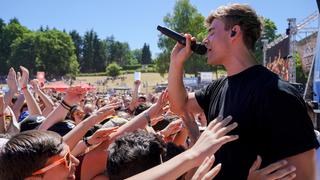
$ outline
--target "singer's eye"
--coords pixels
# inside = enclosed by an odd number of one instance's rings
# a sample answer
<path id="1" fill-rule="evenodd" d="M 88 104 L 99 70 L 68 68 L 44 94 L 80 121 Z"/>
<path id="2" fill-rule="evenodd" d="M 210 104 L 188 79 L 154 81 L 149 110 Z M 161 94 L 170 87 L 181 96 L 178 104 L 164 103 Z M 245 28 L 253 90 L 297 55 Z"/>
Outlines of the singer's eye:
<path id="1" fill-rule="evenodd" d="M 213 35 L 214 33 L 214 28 L 209 28 L 208 31 L 208 35 Z"/>

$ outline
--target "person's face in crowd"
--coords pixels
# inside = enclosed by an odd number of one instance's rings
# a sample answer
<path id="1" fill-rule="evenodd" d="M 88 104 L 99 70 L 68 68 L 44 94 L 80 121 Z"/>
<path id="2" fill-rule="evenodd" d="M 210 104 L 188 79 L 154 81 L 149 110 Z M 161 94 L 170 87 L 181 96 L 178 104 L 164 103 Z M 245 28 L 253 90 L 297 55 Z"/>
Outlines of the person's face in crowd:
<path id="1" fill-rule="evenodd" d="M 65 144 L 64 143 L 64 147 L 61 153 L 52 157 L 49 158 L 45 166 L 41 169 L 33 173 L 33 177 L 36 176 L 38 177 L 39 175 L 41 176 L 43 180 L 49 180 L 60 179 L 58 180 L 65 179 L 75 179 L 75 173 L 76 167 L 79 163 L 78 159 L 75 158 L 70 152 L 69 146 Z"/>
<path id="2" fill-rule="evenodd" d="M 97 100 L 97 105 L 99 109 L 101 107 L 104 106 L 105 102 L 104 99 L 101 98 Z"/>
<path id="3" fill-rule="evenodd" d="M 144 97 L 139 97 L 138 100 L 139 104 L 144 103 L 146 102 L 146 98 Z"/>
<path id="4" fill-rule="evenodd" d="M 90 114 L 94 111 L 94 107 L 91 103 L 87 103 L 86 105 L 85 103 L 84 110 L 85 115 L 86 114 Z"/>
<path id="5" fill-rule="evenodd" d="M 225 30 L 225 25 L 222 21 L 218 19 L 214 19 L 208 29 L 208 35 L 206 39 L 204 41 L 208 49 L 207 53 L 208 59 L 208 64 L 216 65 L 219 64 L 224 64 L 225 60 L 228 59 L 228 55 L 230 54 L 230 44 L 229 39 L 230 35 L 230 31 Z"/>
<path id="6" fill-rule="evenodd" d="M 83 119 L 85 115 L 85 114 L 82 108 L 78 107 L 73 114 L 74 119 L 76 124 L 79 124 Z"/>

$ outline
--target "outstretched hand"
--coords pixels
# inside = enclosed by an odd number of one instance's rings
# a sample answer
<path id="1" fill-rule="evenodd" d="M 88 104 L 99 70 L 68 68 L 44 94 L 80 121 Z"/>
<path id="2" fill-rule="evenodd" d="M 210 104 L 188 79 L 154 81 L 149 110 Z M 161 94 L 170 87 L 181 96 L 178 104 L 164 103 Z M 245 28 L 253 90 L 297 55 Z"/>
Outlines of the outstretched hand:
<path id="1" fill-rule="evenodd" d="M 168 99 L 168 91 L 166 90 L 162 92 L 158 100 L 155 104 L 150 107 L 150 111 L 149 114 L 151 118 L 154 118 L 159 116 L 166 112 L 169 108 L 168 103 L 169 102 Z"/>
<path id="2" fill-rule="evenodd" d="M 182 128 L 183 121 L 181 120 L 183 119 L 179 119 L 174 121 L 173 120 L 170 124 L 169 123 L 167 127 L 160 131 L 163 136 L 166 137 L 170 136 L 170 135 L 178 133 Z"/>
<path id="3" fill-rule="evenodd" d="M 237 123 L 235 122 L 229 125 L 227 125 L 231 122 L 232 118 L 231 115 L 224 119 L 220 116 L 219 116 L 209 124 L 205 131 L 204 131 L 196 142 L 193 146 L 189 151 L 191 155 L 194 159 L 196 164 L 200 165 L 205 158 L 209 156 L 211 156 L 223 145 L 227 143 L 235 140 L 238 139 L 238 135 L 225 135 L 237 127 Z"/>
<path id="4" fill-rule="evenodd" d="M 295 172 L 296 168 L 293 166 L 287 166 L 287 162 L 286 160 L 282 160 L 269 165 L 270 166 L 264 167 L 266 168 L 259 169 L 261 164 L 262 160 L 260 156 L 258 156 L 256 160 L 253 164 L 249 171 L 248 180 L 290 180 L 295 178 L 296 176 Z"/>
<path id="5" fill-rule="evenodd" d="M 213 164 L 215 159 L 214 155 L 210 156 L 212 157 L 207 157 L 198 168 L 194 175 L 193 174 L 192 180 L 210 180 L 214 178 L 219 172 L 221 169 L 221 165 L 220 163 L 213 168 L 211 170 L 211 168 Z"/>
<path id="6" fill-rule="evenodd" d="M 111 104 L 103 106 L 103 107 L 96 111 L 92 113 L 92 115 L 87 118 L 89 118 L 95 122 L 96 123 L 98 123 L 104 120 L 108 117 L 113 115 L 115 112 L 115 108 L 117 108 L 121 106 L 121 104 L 119 103 L 113 103 L 115 104 Z"/>
<path id="7" fill-rule="evenodd" d="M 102 142 L 107 140 L 111 137 L 108 136 L 112 133 L 116 132 L 118 128 L 119 127 L 111 127 L 109 128 L 102 128 L 96 131 L 93 135 L 88 138 L 88 143 L 92 145 L 94 145 L 102 143 Z"/>
<path id="8" fill-rule="evenodd" d="M 71 107 L 71 105 L 79 103 L 85 96 L 87 92 L 87 90 L 86 89 L 81 87 L 82 86 L 72 86 L 67 89 L 66 94 L 64 97 L 64 101 L 70 105 Z"/>

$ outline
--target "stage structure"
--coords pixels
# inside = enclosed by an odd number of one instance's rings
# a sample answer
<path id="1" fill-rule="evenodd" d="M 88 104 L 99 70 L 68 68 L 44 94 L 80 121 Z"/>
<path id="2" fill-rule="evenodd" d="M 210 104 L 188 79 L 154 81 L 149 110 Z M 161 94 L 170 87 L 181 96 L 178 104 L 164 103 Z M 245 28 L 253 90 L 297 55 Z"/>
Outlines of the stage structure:
<path id="1" fill-rule="evenodd" d="M 303 94 L 304 100 L 308 103 L 313 104 L 314 111 L 312 119 L 316 129 L 320 130 L 320 34 L 319 36 L 320 24 L 319 11 L 314 12 L 297 24 L 295 18 L 288 18 L 288 28 L 286 32 L 272 42 L 269 43 L 263 40 L 263 63 L 267 68 L 276 73 L 283 79 L 294 85 L 297 85 L 296 80 L 296 70 L 297 58 L 300 58 L 303 71 L 308 78 Z M 317 0 L 318 6 L 319 7 L 319 0 Z"/>
<path id="2" fill-rule="evenodd" d="M 286 32 L 273 41 L 269 43 L 262 39 L 264 45 L 263 50 L 264 57 L 263 59 L 263 63 L 267 68 L 276 73 L 283 79 L 292 83 L 296 83 L 296 62 L 297 58 L 296 54 L 302 45 L 298 42 L 303 41 L 310 36 L 315 36 L 318 31 L 318 25 L 319 13 L 315 12 L 310 15 L 297 24 L 295 18 L 288 18 L 288 28 Z M 301 57 L 303 62 L 302 63 L 303 68 L 305 73 L 308 74 L 313 60 L 305 62 L 305 57 Z M 313 58 L 315 46 L 308 44 L 303 47 L 304 48 L 309 49 L 309 56 L 309 60 L 311 54 Z M 302 56 L 306 56 L 305 52 Z M 311 27 L 315 25 L 317 27 Z"/>

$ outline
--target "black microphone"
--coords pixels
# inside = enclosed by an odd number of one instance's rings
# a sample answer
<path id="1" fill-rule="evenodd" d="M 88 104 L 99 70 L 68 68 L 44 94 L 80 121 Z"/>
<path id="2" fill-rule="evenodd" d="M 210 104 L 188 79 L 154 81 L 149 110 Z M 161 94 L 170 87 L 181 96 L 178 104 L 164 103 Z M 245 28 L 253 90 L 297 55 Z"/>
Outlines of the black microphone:
<path id="1" fill-rule="evenodd" d="M 186 38 L 180 34 L 172 30 L 165 27 L 159 26 L 158 24 L 157 28 L 161 33 L 175 40 L 181 44 L 186 45 Z M 191 41 L 191 50 L 196 53 L 201 55 L 205 55 L 207 51 L 207 50 L 206 46 L 201 43 L 193 41 Z"/>

